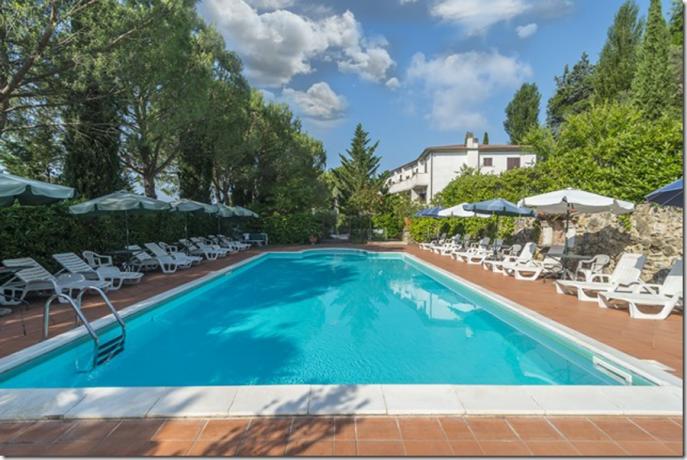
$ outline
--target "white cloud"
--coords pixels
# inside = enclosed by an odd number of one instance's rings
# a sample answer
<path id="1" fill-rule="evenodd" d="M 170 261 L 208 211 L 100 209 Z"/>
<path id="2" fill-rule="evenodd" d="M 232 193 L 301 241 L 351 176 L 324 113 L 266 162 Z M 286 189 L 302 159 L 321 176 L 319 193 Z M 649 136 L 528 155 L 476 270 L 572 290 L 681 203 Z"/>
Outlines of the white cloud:
<path id="1" fill-rule="evenodd" d="M 393 90 L 398 89 L 400 86 L 400 82 L 397 77 L 393 77 L 386 81 L 385 85 L 389 88 Z"/>
<path id="2" fill-rule="evenodd" d="M 477 52 L 473 51 L 428 59 L 421 53 L 415 54 L 407 73 L 407 82 L 418 84 L 431 101 L 431 108 L 427 116 L 439 130 L 478 129 L 486 127 L 487 121 L 482 112 L 483 107 L 490 97 L 500 91 L 515 88 L 532 75 L 531 67 L 515 58 L 502 55 L 496 51 L 488 52 Z"/>
<path id="3" fill-rule="evenodd" d="M 431 15 L 446 21 L 457 23 L 463 27 L 469 35 L 473 35 L 485 32 L 491 26 L 499 22 L 509 20 L 526 12 L 531 6 L 523 0 L 491 0 L 487 1 L 479 0 L 440 0 L 433 4 L 430 10 Z"/>
<path id="4" fill-rule="evenodd" d="M 326 82 L 314 83 L 306 92 L 296 90 L 289 88 L 285 88 L 282 93 L 285 99 L 295 104 L 304 116 L 317 120 L 333 120 L 343 118 L 347 105 L 347 103 L 344 97 L 336 94 Z"/>
<path id="5" fill-rule="evenodd" d="M 539 26 L 535 23 L 531 23 L 526 25 L 516 27 L 516 32 L 518 36 L 519 37 L 524 39 L 533 35 L 537 32 Z"/>
<path id="6" fill-rule="evenodd" d="M 537 17 L 546 18 L 564 15 L 571 11 L 574 6 L 573 0 L 437 0 L 430 6 L 430 14 L 444 21 L 457 24 L 463 28 L 468 35 L 476 35 L 483 34 L 492 26 L 500 22 L 509 21 L 517 17 L 525 15 L 531 18 Z"/>
<path id="7" fill-rule="evenodd" d="M 249 5 L 259 10 L 274 10 L 286 8 L 294 5 L 296 0 L 245 0 Z"/>
<path id="8" fill-rule="evenodd" d="M 247 76 L 260 86 L 280 86 L 289 83 L 294 75 L 313 73 L 313 60 L 320 59 L 336 62 L 339 71 L 354 73 L 367 80 L 381 82 L 386 81 L 388 71 L 396 64 L 388 53 L 386 41 L 381 36 L 370 40 L 364 36 L 361 25 L 350 10 L 338 15 L 334 14 L 315 20 L 284 9 L 260 13 L 244 0 L 205 0 L 203 6 L 212 21 L 216 22 L 231 48 L 236 50 L 245 62 Z M 249 0 L 253 2 L 277 2 L 285 0 Z"/>

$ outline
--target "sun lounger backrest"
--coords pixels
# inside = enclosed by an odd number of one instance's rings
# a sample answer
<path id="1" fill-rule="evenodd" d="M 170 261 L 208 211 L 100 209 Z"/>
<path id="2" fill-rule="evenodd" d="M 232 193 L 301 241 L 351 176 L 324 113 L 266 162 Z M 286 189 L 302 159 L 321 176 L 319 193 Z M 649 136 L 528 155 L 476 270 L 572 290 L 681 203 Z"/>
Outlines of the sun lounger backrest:
<path id="1" fill-rule="evenodd" d="M 681 259 L 675 261 L 663 284 L 660 289 L 660 294 L 674 296 L 683 294 L 683 260 Z"/>
<path id="2" fill-rule="evenodd" d="M 95 271 L 92 268 L 74 253 L 68 252 L 70 253 L 65 253 L 53 254 L 53 258 L 65 269 L 69 272 L 74 274 L 83 273 L 90 273 Z"/>
<path id="3" fill-rule="evenodd" d="M 25 283 L 37 281 L 48 281 L 53 279 L 53 275 L 31 258 L 19 258 L 15 259 L 7 259 L 3 260 L 3 264 L 7 267 L 28 267 L 14 273 L 15 276 Z"/>
<path id="4" fill-rule="evenodd" d="M 131 251 L 135 251 L 133 255 L 136 258 L 141 261 L 152 260 L 152 257 L 139 246 L 137 245 L 130 245 L 126 248 Z"/>
<path id="5" fill-rule="evenodd" d="M 169 254 L 157 244 L 155 243 L 145 243 L 144 246 L 149 250 L 156 256 L 159 257 L 164 256 L 168 256 Z"/>
<path id="6" fill-rule="evenodd" d="M 611 275 L 610 276 L 610 282 L 614 284 L 620 284 L 627 285 L 636 282 L 639 278 L 646 259 L 643 255 L 639 254 L 623 253 Z"/>
<path id="7" fill-rule="evenodd" d="M 523 263 L 527 263 L 531 262 L 533 258 L 536 251 L 536 244 L 532 242 L 528 242 L 524 247 L 520 253 L 517 259 L 517 263 L 521 264 Z"/>

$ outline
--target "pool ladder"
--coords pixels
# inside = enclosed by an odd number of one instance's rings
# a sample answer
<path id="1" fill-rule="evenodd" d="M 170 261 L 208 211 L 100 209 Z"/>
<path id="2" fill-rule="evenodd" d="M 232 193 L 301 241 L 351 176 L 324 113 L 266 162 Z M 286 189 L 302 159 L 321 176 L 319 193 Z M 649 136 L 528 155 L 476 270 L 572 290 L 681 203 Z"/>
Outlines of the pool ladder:
<path id="1" fill-rule="evenodd" d="M 53 301 L 58 299 L 67 303 L 71 306 L 75 313 L 77 320 L 82 322 L 94 343 L 94 354 L 92 364 L 92 369 L 108 362 L 124 350 L 126 331 L 126 326 L 123 320 L 105 294 L 101 289 L 94 286 L 89 286 L 81 291 L 76 299 L 60 292 L 53 295 L 45 302 L 44 313 L 43 338 L 48 338 L 49 319 L 50 307 Z M 91 290 L 97 292 L 101 297 L 112 314 L 120 327 L 121 333 L 117 336 L 105 342 L 101 343 L 100 338 L 81 310 L 82 297 L 87 290 Z"/>

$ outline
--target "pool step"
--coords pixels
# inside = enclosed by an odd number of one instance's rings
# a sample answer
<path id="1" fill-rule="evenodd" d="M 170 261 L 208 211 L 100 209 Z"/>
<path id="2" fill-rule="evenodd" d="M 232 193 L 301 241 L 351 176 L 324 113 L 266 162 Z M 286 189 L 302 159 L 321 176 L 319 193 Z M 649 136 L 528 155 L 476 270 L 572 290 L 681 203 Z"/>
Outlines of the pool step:
<path id="1" fill-rule="evenodd" d="M 125 335 L 123 334 L 97 346 L 93 362 L 93 368 L 108 362 L 124 350 L 125 339 Z"/>

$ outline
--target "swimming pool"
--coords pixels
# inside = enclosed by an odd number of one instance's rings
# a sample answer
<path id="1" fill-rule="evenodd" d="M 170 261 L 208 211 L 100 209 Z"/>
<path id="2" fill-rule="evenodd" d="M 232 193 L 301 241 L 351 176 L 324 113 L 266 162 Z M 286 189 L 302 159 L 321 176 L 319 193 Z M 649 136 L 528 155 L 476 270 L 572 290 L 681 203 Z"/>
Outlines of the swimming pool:
<path id="1" fill-rule="evenodd" d="M 614 362 L 602 367 L 594 353 L 535 323 L 497 301 L 405 255 L 398 253 L 329 250 L 300 253 L 269 253 L 127 320 L 126 350 L 107 364 L 90 371 L 93 348 L 88 340 L 55 351 L 5 373 L 0 384 L 2 388 L 50 388 L 306 384 L 462 384 L 519 385 L 621 385 L 618 375 L 630 375 L 632 385 L 646 385 L 651 383 Z"/>

